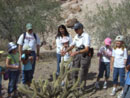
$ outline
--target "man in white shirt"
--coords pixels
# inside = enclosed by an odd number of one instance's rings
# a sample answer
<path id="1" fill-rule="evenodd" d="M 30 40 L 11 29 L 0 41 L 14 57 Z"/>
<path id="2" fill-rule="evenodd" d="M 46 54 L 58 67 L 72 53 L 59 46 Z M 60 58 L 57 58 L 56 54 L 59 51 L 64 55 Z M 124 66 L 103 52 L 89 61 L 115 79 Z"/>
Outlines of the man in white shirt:
<path id="1" fill-rule="evenodd" d="M 85 85 L 86 87 L 86 81 L 88 70 L 90 65 L 91 57 L 89 55 L 90 42 L 90 38 L 88 34 L 87 33 L 83 31 L 83 25 L 81 23 L 77 23 L 74 25 L 74 29 L 76 33 L 76 36 L 75 36 L 73 41 L 71 45 L 67 50 L 62 52 L 64 54 L 69 51 L 73 49 L 74 48 L 76 48 L 76 51 L 72 52 L 71 55 L 72 56 L 74 56 L 73 64 L 73 68 L 80 68 L 80 71 L 78 72 L 74 72 L 73 76 L 75 80 L 75 82 L 78 78 L 79 76 L 80 78 L 80 83 L 84 81 L 85 83 L 84 87 Z"/>
<path id="2" fill-rule="evenodd" d="M 19 45 L 18 50 L 19 48 L 20 61 L 21 59 L 21 57 L 24 44 L 25 45 L 29 45 L 31 48 L 32 49 L 31 54 L 33 56 L 34 60 L 32 66 L 32 79 L 33 77 L 33 76 L 35 69 L 36 58 L 39 59 L 40 45 L 40 40 L 38 36 L 34 33 L 33 32 L 32 24 L 31 23 L 27 23 L 29 24 L 26 24 L 26 32 L 22 34 L 21 35 L 18 40 L 17 43 Z"/>

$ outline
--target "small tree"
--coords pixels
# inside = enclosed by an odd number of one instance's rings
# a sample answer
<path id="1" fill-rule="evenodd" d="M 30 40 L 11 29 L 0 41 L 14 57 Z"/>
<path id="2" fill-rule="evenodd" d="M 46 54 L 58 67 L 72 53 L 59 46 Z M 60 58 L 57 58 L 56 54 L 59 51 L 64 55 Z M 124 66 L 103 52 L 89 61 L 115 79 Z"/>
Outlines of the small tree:
<path id="1" fill-rule="evenodd" d="M 59 2 L 58 2 L 54 0 L 1 0 L 0 3 L 0 35 L 5 38 L 9 40 L 9 41 L 16 40 L 20 34 L 21 33 L 25 32 L 25 24 L 29 22 L 33 24 L 34 26 L 34 30 L 40 32 L 44 32 L 48 30 L 47 26 L 48 27 L 49 25 L 49 30 L 54 30 L 53 28 L 55 27 L 60 18 L 59 11 L 60 10 L 59 6 Z"/>

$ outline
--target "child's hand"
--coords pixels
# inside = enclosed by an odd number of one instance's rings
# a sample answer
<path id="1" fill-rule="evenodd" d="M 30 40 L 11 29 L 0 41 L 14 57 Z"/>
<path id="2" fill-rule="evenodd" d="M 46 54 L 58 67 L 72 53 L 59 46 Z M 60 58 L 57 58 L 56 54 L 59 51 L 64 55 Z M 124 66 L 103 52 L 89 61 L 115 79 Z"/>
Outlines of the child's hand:
<path id="1" fill-rule="evenodd" d="M 29 56 L 29 60 L 33 60 L 33 56 Z"/>
<path id="2" fill-rule="evenodd" d="M 19 66 L 15 66 L 14 65 L 15 69 L 19 69 Z"/>

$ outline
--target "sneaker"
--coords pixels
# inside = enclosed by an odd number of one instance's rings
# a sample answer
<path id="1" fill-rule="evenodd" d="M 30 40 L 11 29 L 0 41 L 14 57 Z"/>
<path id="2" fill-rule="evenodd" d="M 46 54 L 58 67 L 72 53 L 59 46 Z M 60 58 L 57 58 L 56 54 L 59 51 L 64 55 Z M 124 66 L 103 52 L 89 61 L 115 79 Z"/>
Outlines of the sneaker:
<path id="1" fill-rule="evenodd" d="M 116 93 L 116 88 L 113 88 L 112 93 L 109 95 L 114 96 Z"/>
<path id="2" fill-rule="evenodd" d="M 123 98 L 123 91 L 121 91 L 118 96 L 117 98 Z"/>
<path id="3" fill-rule="evenodd" d="M 96 82 L 95 85 L 95 86 L 98 90 L 100 87 L 98 82 Z"/>
<path id="4" fill-rule="evenodd" d="M 107 87 L 107 82 L 104 82 L 103 88 L 106 89 Z"/>

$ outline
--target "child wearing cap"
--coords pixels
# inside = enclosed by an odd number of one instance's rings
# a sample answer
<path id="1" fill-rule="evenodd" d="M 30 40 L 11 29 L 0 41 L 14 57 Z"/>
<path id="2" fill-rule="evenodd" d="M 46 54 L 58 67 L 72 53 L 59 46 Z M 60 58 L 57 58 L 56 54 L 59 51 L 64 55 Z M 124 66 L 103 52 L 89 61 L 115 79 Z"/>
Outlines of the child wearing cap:
<path id="1" fill-rule="evenodd" d="M 122 88 L 122 90 L 118 97 L 119 98 L 121 98 L 123 93 L 123 89 L 125 81 L 125 67 L 127 59 L 127 50 L 125 46 L 124 45 L 123 37 L 124 36 L 120 35 L 116 37 L 115 42 L 115 46 L 112 51 L 111 65 L 110 67 L 112 72 L 112 70 L 114 66 L 113 77 L 113 89 L 111 94 L 109 95 L 113 95 L 112 96 L 116 94 L 118 81 L 118 76 L 120 76 L 120 85 Z"/>
<path id="2" fill-rule="evenodd" d="M 107 82 L 110 74 L 110 60 L 112 53 L 111 43 L 111 39 L 109 38 L 107 38 L 104 40 L 105 46 L 102 46 L 99 50 L 98 54 L 97 54 L 99 58 L 99 72 L 96 83 L 95 82 L 95 87 L 99 89 L 100 88 L 99 83 L 100 78 L 102 78 L 105 71 L 105 77 L 103 89 L 104 87 L 106 90 L 107 86 Z"/>
<path id="3" fill-rule="evenodd" d="M 17 85 L 18 81 L 21 68 L 21 67 L 19 59 L 19 55 L 17 51 L 17 45 L 16 45 L 12 42 L 11 41 L 8 45 L 8 55 L 6 59 L 6 67 L 8 68 L 9 72 L 8 71 L 9 75 L 9 79 L 8 90 L 8 97 L 11 97 L 11 95 L 14 91 L 14 95 L 16 95 L 17 89 Z"/>
<path id="4" fill-rule="evenodd" d="M 69 68 L 70 70 L 71 64 L 67 65 L 67 62 L 70 58 L 71 51 L 69 52 L 68 52 L 64 55 L 60 55 L 62 56 L 61 59 L 62 60 L 64 60 L 64 71 L 65 69 L 65 68 Z M 61 51 L 65 51 L 69 46 L 69 38 L 67 37 L 63 37 L 62 42 L 63 46 Z M 66 76 L 65 78 L 62 82 L 62 84 L 63 86 L 67 78 Z"/>
<path id="5" fill-rule="evenodd" d="M 1 94 L 2 86 L 2 74 L 4 74 L 4 70 L 3 66 L 0 66 L 0 98 L 2 98 L 2 92 Z M 1 54 L 5 51 L 0 51 L 0 57 L 1 55 Z"/>
<path id="6" fill-rule="evenodd" d="M 24 45 L 23 48 L 22 57 L 21 55 L 22 65 L 22 83 L 24 84 L 28 84 L 26 85 L 30 86 L 32 80 L 31 75 L 32 66 L 33 60 L 33 56 L 31 56 L 31 51 L 32 49 L 28 46 L 30 45 Z"/>
<path id="7" fill-rule="evenodd" d="M 129 98 L 130 96 L 130 56 L 129 54 L 127 61 L 126 67 L 127 73 L 125 84 L 123 93 L 123 97 L 121 98 Z"/>

